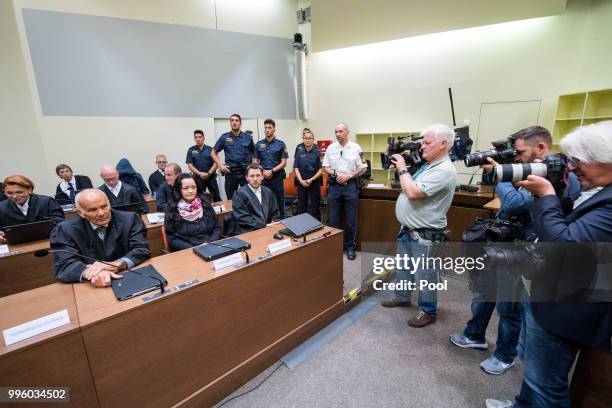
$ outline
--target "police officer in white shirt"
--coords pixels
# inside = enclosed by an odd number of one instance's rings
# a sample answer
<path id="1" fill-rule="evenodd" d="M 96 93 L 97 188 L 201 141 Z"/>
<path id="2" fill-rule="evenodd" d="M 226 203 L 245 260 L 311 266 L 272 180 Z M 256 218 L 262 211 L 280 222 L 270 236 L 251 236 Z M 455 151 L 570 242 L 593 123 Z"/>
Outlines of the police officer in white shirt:
<path id="1" fill-rule="evenodd" d="M 358 191 L 357 178 L 367 170 L 367 165 L 362 156 L 362 149 L 358 144 L 350 141 L 348 137 L 349 133 L 348 126 L 344 123 L 339 123 L 334 130 L 337 141 L 329 146 L 325 153 L 322 165 L 324 171 L 330 176 L 328 180 L 328 202 L 330 210 L 330 225 L 335 228 L 340 228 L 342 212 L 344 215 L 347 228 L 344 235 L 344 248 L 347 252 L 347 257 L 350 261 L 355 259 L 355 246 L 358 197 Z"/>

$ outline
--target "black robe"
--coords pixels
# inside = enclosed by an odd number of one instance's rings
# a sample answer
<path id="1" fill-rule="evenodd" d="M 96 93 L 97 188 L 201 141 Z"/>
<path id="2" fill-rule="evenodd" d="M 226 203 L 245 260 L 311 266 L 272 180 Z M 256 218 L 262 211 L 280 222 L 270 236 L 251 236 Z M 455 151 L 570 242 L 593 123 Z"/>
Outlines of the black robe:
<path id="1" fill-rule="evenodd" d="M 165 181 L 165 176 L 158 171 L 157 169 L 156 171 L 151 174 L 148 179 L 149 187 L 151 192 L 156 192 Z"/>
<path id="2" fill-rule="evenodd" d="M 59 225 L 52 231 L 50 239 L 51 248 L 64 250 L 90 257 L 99 260 L 111 262 L 123 258 L 128 258 L 137 265 L 150 258 L 150 252 L 146 236 L 146 228 L 140 216 L 134 213 L 111 210 L 112 214 L 103 242 L 86 219 L 79 217 L 74 217 Z M 53 272 L 56 279 L 68 283 L 79 282 L 82 274 L 88 264 L 94 263 L 64 252 L 54 252 Z"/>
<path id="3" fill-rule="evenodd" d="M 122 186 L 119 192 L 119 196 L 115 196 L 105 184 L 104 184 L 98 188 L 105 193 L 109 200 L 111 207 L 122 205 L 133 204 L 139 204 L 141 208 L 141 213 L 148 213 L 149 209 L 147 204 L 145 201 L 143 196 L 132 186 L 126 183 L 122 182 Z"/>
<path id="4" fill-rule="evenodd" d="M 81 175 L 75 175 L 76 193 L 80 192 L 81 190 L 93 188 L 93 185 L 89 177 Z M 61 181 L 56 188 L 56 192 L 55 199 L 61 204 L 69 204 L 73 202 L 68 194 L 62 191 L 61 186 Z"/>
<path id="5" fill-rule="evenodd" d="M 260 203 L 248 184 L 239 188 L 234 194 L 232 201 L 232 216 L 239 234 L 263 228 L 269 223 L 280 220 L 278 207 L 276 199 L 272 191 L 265 186 L 261 186 L 262 204 Z"/>
<path id="6" fill-rule="evenodd" d="M 0 227 L 30 223 L 49 219 L 56 225 L 64 220 L 64 213 L 60 205 L 51 197 L 34 194 L 31 194 L 29 201 L 27 215 L 24 216 L 20 209 L 10 200 L 5 200 L 0 202 Z"/>

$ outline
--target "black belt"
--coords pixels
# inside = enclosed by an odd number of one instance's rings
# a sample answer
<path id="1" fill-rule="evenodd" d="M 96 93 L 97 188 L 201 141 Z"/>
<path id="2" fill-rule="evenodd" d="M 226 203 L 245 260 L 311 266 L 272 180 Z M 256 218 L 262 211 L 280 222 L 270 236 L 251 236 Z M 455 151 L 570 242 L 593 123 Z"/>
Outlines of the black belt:
<path id="1" fill-rule="evenodd" d="M 450 231 L 446 228 L 437 229 L 435 228 L 416 228 L 412 229 L 402 225 L 400 232 L 403 231 L 408 232 L 413 231 L 423 238 L 430 241 L 435 242 L 445 242 L 450 240 Z"/>
<path id="2" fill-rule="evenodd" d="M 352 183 L 356 183 L 356 179 L 352 178 L 348 180 L 345 184 L 341 184 L 337 182 L 335 177 L 331 177 L 328 179 L 328 183 L 330 186 L 343 185 L 348 185 Z"/>

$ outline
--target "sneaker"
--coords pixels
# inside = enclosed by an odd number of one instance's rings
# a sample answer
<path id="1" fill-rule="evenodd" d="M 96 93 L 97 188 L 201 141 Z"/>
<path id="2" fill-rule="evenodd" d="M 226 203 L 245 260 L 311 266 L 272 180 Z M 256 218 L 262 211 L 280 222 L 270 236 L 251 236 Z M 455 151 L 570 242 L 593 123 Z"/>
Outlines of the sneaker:
<path id="1" fill-rule="evenodd" d="M 493 375 L 501 375 L 514 365 L 514 360 L 510 363 L 504 363 L 497 358 L 493 354 L 489 357 L 480 364 L 481 369 L 486 372 Z"/>
<path id="2" fill-rule="evenodd" d="M 419 328 L 424 327 L 435 322 L 436 318 L 435 316 L 427 313 L 421 310 L 413 317 L 409 320 L 408 320 L 407 324 L 412 327 Z"/>
<path id="3" fill-rule="evenodd" d="M 462 348 L 468 348 L 483 349 L 483 350 L 488 348 L 488 343 L 485 341 L 472 341 L 466 336 L 462 334 L 453 334 L 449 336 L 451 342 L 455 345 Z"/>
<path id="4" fill-rule="evenodd" d="M 381 306 L 386 308 L 403 307 L 410 307 L 412 302 L 408 301 L 403 301 L 396 299 L 391 299 L 389 300 L 385 300 L 381 302 Z"/>
<path id="5" fill-rule="evenodd" d="M 486 408 L 510 408 L 514 406 L 514 402 L 507 400 L 487 399 L 486 398 L 485 405 L 486 403 Z"/>

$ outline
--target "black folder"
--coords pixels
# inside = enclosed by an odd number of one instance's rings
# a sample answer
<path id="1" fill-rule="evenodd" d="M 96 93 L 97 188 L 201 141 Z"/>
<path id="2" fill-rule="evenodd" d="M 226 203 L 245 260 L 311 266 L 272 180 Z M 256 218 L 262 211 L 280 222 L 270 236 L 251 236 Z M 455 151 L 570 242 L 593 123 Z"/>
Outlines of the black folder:
<path id="1" fill-rule="evenodd" d="M 7 244 L 12 245 L 29 242 L 47 239 L 50 237 L 51 232 L 55 226 L 53 222 L 48 220 L 44 220 L 31 223 L 21 224 L 1 228 L 4 230 Z"/>
<path id="2" fill-rule="evenodd" d="M 216 241 L 211 244 L 207 243 L 201 245 L 193 248 L 195 253 L 206 261 L 210 261 L 230 255 L 239 252 L 244 249 L 250 249 L 251 245 L 247 242 L 234 237 Z M 215 245 L 223 245 L 221 247 Z"/>
<path id="3" fill-rule="evenodd" d="M 294 237 L 300 237 L 307 234 L 318 230 L 323 228 L 324 226 L 321 222 L 307 213 L 304 213 L 299 215 L 287 218 L 280 221 L 286 228 L 280 231 L 282 234 L 287 235 Z"/>
<path id="4" fill-rule="evenodd" d="M 112 279 L 112 288 L 115 295 L 118 300 L 123 301 L 160 288 L 160 279 L 164 286 L 167 286 L 167 281 L 153 266 L 149 265 L 134 270 L 140 274 L 131 271 L 127 271 L 121 274 L 124 278 L 120 279 Z M 157 277 L 159 280 L 152 278 L 151 276 Z M 146 276 L 139 275 L 141 274 Z"/>

